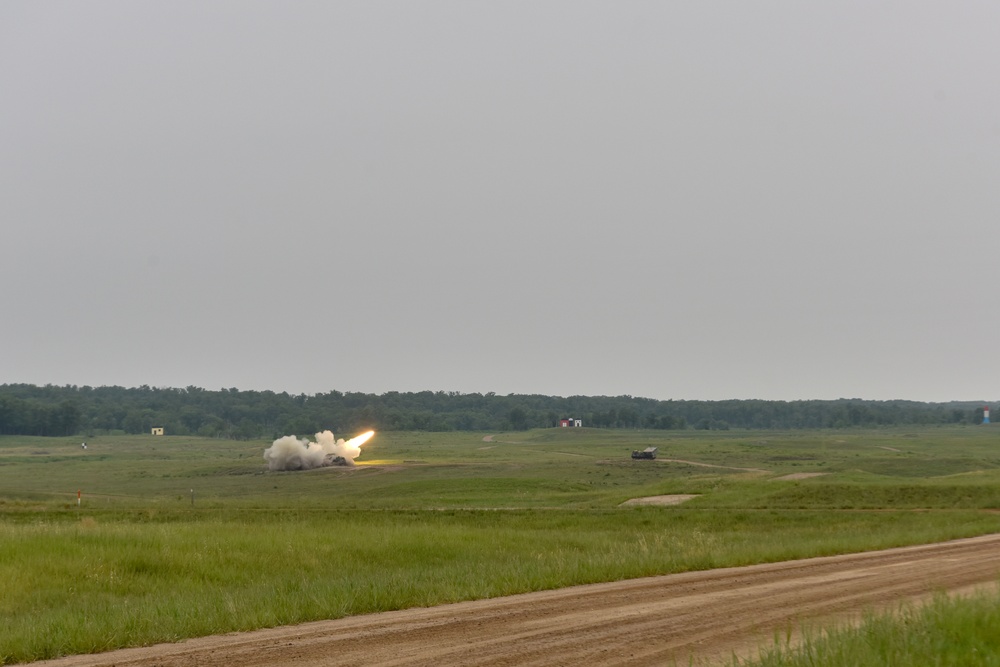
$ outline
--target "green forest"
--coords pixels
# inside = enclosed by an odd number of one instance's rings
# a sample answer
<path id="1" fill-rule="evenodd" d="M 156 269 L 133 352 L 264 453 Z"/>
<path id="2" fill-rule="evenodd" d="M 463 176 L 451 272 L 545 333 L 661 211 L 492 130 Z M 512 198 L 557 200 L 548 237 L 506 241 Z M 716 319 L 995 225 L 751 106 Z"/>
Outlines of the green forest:
<path id="1" fill-rule="evenodd" d="M 702 401 L 692 400 L 660 400 L 629 396 L 576 396 L 564 397 L 528 394 L 461 393 L 440 391 L 368 393 L 333 391 L 311 395 L 230 389 L 210 390 L 192 386 L 181 388 L 8 384 L 0 385 L 0 435 L 56 436 L 148 433 L 152 427 L 163 427 L 167 435 L 192 435 L 236 439 L 270 438 L 290 434 L 305 436 L 327 429 L 346 434 L 361 430 L 452 431 L 496 431 L 558 426 L 561 418 L 581 419 L 584 427 L 635 429 L 796 429 L 961 424 L 977 424 L 983 421 L 983 404 L 971 402 L 930 403 L 900 400 L 878 401 L 855 399 L 783 401 L 747 400 Z"/>

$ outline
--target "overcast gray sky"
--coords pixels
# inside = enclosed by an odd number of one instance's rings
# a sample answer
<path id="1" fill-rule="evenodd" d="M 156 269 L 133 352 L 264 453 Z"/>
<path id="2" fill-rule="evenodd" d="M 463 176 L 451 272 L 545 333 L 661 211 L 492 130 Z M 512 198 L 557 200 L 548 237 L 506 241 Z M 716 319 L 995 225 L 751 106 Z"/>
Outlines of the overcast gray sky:
<path id="1" fill-rule="evenodd" d="M 1000 192 L 1000 2 L 486 1 L 3 1 L 0 13 L 0 382 L 325 391 L 443 391 L 644 396 L 665 399 L 996 399 L 997 391 L 997 251 Z"/>

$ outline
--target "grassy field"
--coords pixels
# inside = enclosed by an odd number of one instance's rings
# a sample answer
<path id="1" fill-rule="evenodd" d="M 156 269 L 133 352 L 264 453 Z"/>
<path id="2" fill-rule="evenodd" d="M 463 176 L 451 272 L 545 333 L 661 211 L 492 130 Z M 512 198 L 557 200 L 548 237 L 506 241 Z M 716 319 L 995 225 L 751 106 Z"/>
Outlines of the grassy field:
<path id="1" fill-rule="evenodd" d="M 995 594 L 981 593 L 956 599 L 940 596 L 929 605 L 918 607 L 906 605 L 893 612 L 867 615 L 860 625 L 842 627 L 807 636 L 800 644 L 790 646 L 779 638 L 774 646 L 763 651 L 759 658 L 746 660 L 734 659 L 730 667 L 838 667 L 864 665 L 891 665 L 895 667 L 989 667 L 1000 664 L 1000 605 Z"/>
<path id="2" fill-rule="evenodd" d="M 495 435 L 490 442 L 477 433 L 384 433 L 365 445 L 356 467 L 266 473 L 262 452 L 270 443 L 145 436 L 91 438 L 85 451 L 77 439 L 0 437 L 0 662 L 17 662 L 215 633 L 649 575 L 889 547 L 1000 531 L 1000 476 L 1000 429 L 964 427 L 897 431 L 729 432 L 604 431 L 588 429 L 553 429 Z M 696 494 L 688 503 L 670 507 L 620 506 L 626 499 L 665 494 Z M 632 461 L 631 450 L 659 446 L 658 461 Z M 788 480 L 787 475 L 818 474 L 824 475 Z"/>

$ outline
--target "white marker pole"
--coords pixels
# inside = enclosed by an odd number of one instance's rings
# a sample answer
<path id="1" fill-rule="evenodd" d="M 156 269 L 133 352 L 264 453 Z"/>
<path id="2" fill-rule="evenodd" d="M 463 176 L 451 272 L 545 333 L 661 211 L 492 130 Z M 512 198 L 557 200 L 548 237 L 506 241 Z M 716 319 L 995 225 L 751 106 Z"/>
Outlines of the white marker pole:
<path id="1" fill-rule="evenodd" d="M 81 505 L 81 498 L 82 494 L 81 490 L 78 490 L 78 509 Z"/>

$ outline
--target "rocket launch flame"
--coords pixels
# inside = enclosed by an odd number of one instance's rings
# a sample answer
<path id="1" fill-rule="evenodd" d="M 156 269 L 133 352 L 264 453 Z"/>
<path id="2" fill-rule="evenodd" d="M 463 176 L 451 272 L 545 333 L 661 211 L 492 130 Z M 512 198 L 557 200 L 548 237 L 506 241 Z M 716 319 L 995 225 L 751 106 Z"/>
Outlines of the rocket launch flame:
<path id="1" fill-rule="evenodd" d="M 350 446 L 359 447 L 369 440 L 376 433 L 373 431 L 368 431 L 347 441 L 346 445 Z"/>
<path id="2" fill-rule="evenodd" d="M 315 434 L 316 442 L 300 439 L 293 435 L 285 436 L 274 441 L 264 452 L 263 457 L 267 461 L 268 469 L 272 471 L 312 469 L 334 465 L 354 465 L 354 461 L 360 454 L 360 446 L 374 436 L 374 431 L 369 431 L 346 441 L 342 439 L 336 440 L 332 432 L 328 430 Z"/>

